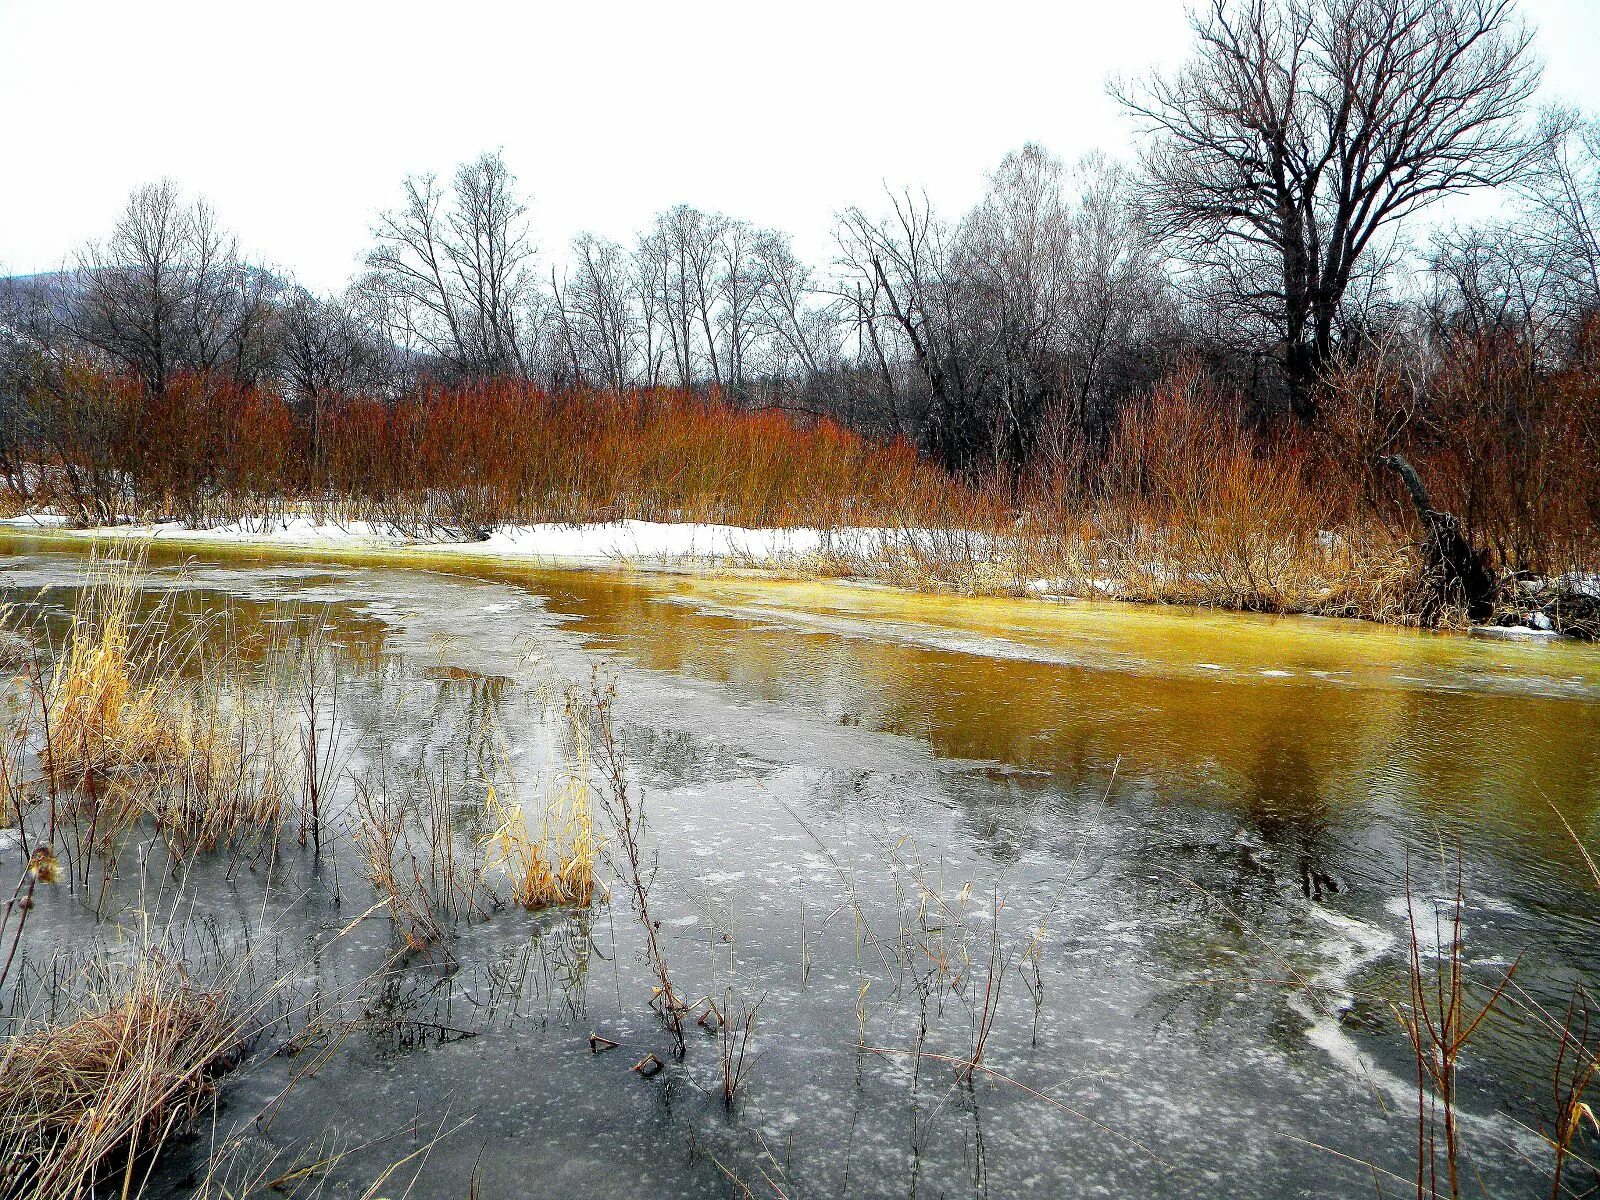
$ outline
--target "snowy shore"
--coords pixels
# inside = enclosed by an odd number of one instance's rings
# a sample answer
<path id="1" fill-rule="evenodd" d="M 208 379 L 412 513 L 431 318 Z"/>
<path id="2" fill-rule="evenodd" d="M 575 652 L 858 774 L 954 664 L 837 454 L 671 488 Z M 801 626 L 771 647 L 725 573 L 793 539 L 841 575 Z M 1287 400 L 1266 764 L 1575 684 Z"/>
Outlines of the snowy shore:
<path id="1" fill-rule="evenodd" d="M 1053 600 L 1128 598 L 1117 578 L 1037 579 L 1013 575 L 993 537 L 973 531 L 876 527 L 747 527 L 700 523 L 673 523 L 632 520 L 577 524 L 546 523 L 498 528 L 482 536 L 413 535 L 389 525 L 363 521 L 321 522 L 305 516 L 258 518 L 218 526 L 191 527 L 176 521 L 75 528 L 61 514 L 37 513 L 0 519 L 0 530 L 61 536 L 93 542 L 144 542 L 265 548 L 286 551 L 369 553 L 427 558 L 490 559 L 554 567 L 628 566 L 657 569 L 745 569 L 892 579 L 878 569 L 889 560 L 909 557 L 953 561 L 993 573 L 1006 584 L 997 592 Z M 1546 580 L 1526 580 L 1520 586 L 1530 597 L 1529 613 L 1500 623 L 1471 626 L 1474 636 L 1536 640 L 1563 636 L 1539 607 L 1535 594 L 1547 591 L 1584 602 L 1600 600 L 1600 575 L 1572 574 Z"/>
<path id="2" fill-rule="evenodd" d="M 436 555 L 514 559 L 557 565 L 702 563 L 760 567 L 794 565 L 828 552 L 869 552 L 876 547 L 917 536 L 915 532 L 889 529 L 746 528 L 729 525 L 627 521 L 573 525 L 551 523 L 501 528 L 477 539 L 413 538 L 391 527 L 367 522 L 319 523 L 304 517 L 262 519 L 195 529 L 177 522 L 120 525 L 80 529 L 70 528 L 66 518 L 48 513 L 0 519 L 0 528 L 20 533 L 40 531 L 98 541 L 180 541 L 186 543 L 316 549 L 415 551 Z"/>

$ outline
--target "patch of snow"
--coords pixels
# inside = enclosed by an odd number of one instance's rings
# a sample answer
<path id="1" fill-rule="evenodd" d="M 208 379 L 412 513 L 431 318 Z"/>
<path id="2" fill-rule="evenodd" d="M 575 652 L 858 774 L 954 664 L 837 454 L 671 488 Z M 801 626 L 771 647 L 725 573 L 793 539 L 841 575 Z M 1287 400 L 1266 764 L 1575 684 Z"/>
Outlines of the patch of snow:
<path id="1" fill-rule="evenodd" d="M 1600 573 L 1571 573 L 1561 577 L 1558 581 L 1563 590 L 1593 598 L 1600 599 Z"/>
<path id="2" fill-rule="evenodd" d="M 725 525 L 623 521 L 605 524 L 577 525 L 544 524 L 498 529 L 482 541 L 454 547 L 461 552 L 498 556 L 591 561 L 703 559 L 768 563 L 802 558 L 823 550 L 824 532 L 813 528 L 753 529 Z M 863 535 L 886 531 L 860 531 Z"/>
<path id="3" fill-rule="evenodd" d="M 115 526 L 73 532 L 89 538 L 135 541 L 169 539 L 218 544 L 260 544 L 313 547 L 335 546 L 393 548 L 426 546 L 431 551 L 454 554 L 587 563 L 634 561 L 706 560 L 752 565 L 793 562 L 822 553 L 865 553 L 884 546 L 932 546 L 935 531 L 876 528 L 746 528 L 727 525 L 633 521 L 572 525 L 550 523 L 499 528 L 479 541 L 424 541 L 375 522 L 320 523 L 303 516 L 252 520 L 205 528 L 189 528 L 177 522 Z M 4 526 L 19 527 L 63 527 L 67 520 L 47 513 L 5 519 Z"/>
<path id="4" fill-rule="evenodd" d="M 1552 640 L 1562 636 L 1558 631 L 1532 628 L 1525 626 L 1497 626 L 1475 625 L 1468 630 L 1470 636 L 1482 638 L 1512 640 Z"/>
<path id="5" fill-rule="evenodd" d="M 1024 589 L 1027 593 L 1044 597 L 1071 598 L 1075 595 L 1071 581 L 1064 579 L 1037 579 L 1028 581 L 1024 585 Z"/>

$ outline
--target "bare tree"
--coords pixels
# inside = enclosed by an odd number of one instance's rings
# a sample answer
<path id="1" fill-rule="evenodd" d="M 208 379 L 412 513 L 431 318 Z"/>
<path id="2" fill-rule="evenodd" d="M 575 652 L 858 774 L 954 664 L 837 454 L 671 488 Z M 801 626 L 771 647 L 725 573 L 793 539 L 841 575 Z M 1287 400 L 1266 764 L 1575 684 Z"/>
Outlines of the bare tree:
<path id="1" fill-rule="evenodd" d="M 662 375 L 660 360 L 670 354 L 672 370 L 679 385 L 689 386 L 692 372 L 690 345 L 691 327 L 686 300 L 674 290 L 676 257 L 673 251 L 674 240 L 667 222 L 667 213 L 657 215 L 651 230 L 639 238 L 634 254 L 635 286 L 639 294 L 647 358 L 651 360 L 650 375 L 658 383 Z"/>
<path id="2" fill-rule="evenodd" d="M 722 364 L 718 352 L 718 326 L 720 322 L 719 261 L 722 255 L 721 242 L 727 219 L 686 205 L 678 205 L 657 215 L 651 232 L 641 239 L 639 254 L 641 283 L 652 290 L 651 312 L 658 312 L 666 335 L 679 385 L 692 388 L 703 376 L 700 369 L 703 363 L 713 384 L 723 384 Z"/>
<path id="3" fill-rule="evenodd" d="M 679 228 L 682 235 L 677 245 L 680 261 L 680 276 L 692 298 L 693 309 L 702 331 L 713 384 L 719 387 L 724 384 L 724 374 L 718 352 L 718 327 L 720 323 L 717 307 L 723 293 L 721 263 L 724 237 L 730 222 L 719 214 L 707 214 L 694 209 L 683 210 L 688 219 Z"/>
<path id="4" fill-rule="evenodd" d="M 756 279 L 754 320 L 763 339 L 768 343 L 771 369 L 779 374 L 796 374 L 812 380 L 838 367 L 842 300 L 827 294 L 814 278 L 812 270 L 795 254 L 787 236 L 773 229 L 758 230 L 752 248 L 752 269 Z"/>
<path id="5" fill-rule="evenodd" d="M 1431 309 L 1435 328 L 1479 335 L 1503 331 L 1530 339 L 1539 356 L 1547 359 L 1570 347 L 1572 333 L 1600 308 L 1600 123 L 1569 109 L 1551 109 L 1542 116 L 1535 160 L 1519 189 L 1522 202 L 1509 214 L 1466 226 L 1457 225 L 1436 234 L 1433 241 Z"/>
<path id="6" fill-rule="evenodd" d="M 18 279 L 6 277 L 0 280 L 0 478 L 13 493 L 24 498 L 29 495 L 28 451 L 36 438 L 36 423 L 27 396 L 43 354 L 32 333 L 40 323 L 36 315 L 40 302 Z"/>
<path id="7" fill-rule="evenodd" d="M 1149 345 L 1171 313 L 1160 258 L 1133 205 L 1126 174 L 1104 158 L 1089 158 L 1072 170 L 1031 143 L 1002 159 L 981 202 L 952 230 L 937 219 L 928 204 L 908 194 L 893 197 L 893 216 L 877 222 L 852 208 L 840 220 L 841 262 L 849 275 L 843 296 L 863 334 L 857 353 L 892 396 L 904 362 L 912 364 L 927 393 L 924 445 L 952 470 L 995 473 L 1016 480 L 1032 458 L 1043 429 L 1075 439 L 1105 429 L 1117 399 L 1150 379 Z"/>
<path id="8" fill-rule="evenodd" d="M 1029 458 L 1048 400 L 1062 382 L 1068 298 L 1073 286 L 1072 232 L 1062 163 L 1034 143 L 1006 155 L 992 176 L 986 195 L 958 228 L 952 284 L 957 319 L 965 326 L 965 353 L 969 356 L 968 371 L 977 385 L 971 389 L 989 429 L 990 469 L 1016 472 Z"/>
<path id="9" fill-rule="evenodd" d="M 973 370 L 983 351 L 964 344 L 964 328 L 957 316 L 957 289 L 949 229 L 935 214 L 928 199 L 906 192 L 891 196 L 892 214 L 876 221 L 854 206 L 841 214 L 837 234 L 841 267 L 860 285 L 851 291 L 885 384 L 892 391 L 903 349 L 926 388 L 927 402 L 922 434 L 924 447 L 950 470 L 968 471 L 981 466 L 989 440 L 989 425 L 982 415 Z"/>
<path id="10" fill-rule="evenodd" d="M 1136 181 L 1123 166 L 1099 153 L 1084 156 L 1070 174 L 1075 193 L 1069 215 L 1069 274 L 1063 302 L 1061 341 L 1066 364 L 1063 402 L 1070 430 L 1077 436 L 1101 437 L 1109 428 L 1121 401 L 1149 386 L 1170 364 L 1180 324 L 1160 250 L 1139 213 Z"/>
<path id="11" fill-rule="evenodd" d="M 1153 75 L 1141 89 L 1113 89 L 1154 138 L 1145 156 L 1153 219 L 1183 257 L 1221 284 L 1229 301 L 1270 321 L 1282 347 L 1284 371 L 1297 412 L 1312 414 L 1312 385 L 1334 351 L 1343 304 L 1385 229 L 1445 194 L 1513 180 L 1527 167 L 1532 151 L 1517 118 L 1541 78 L 1526 29 L 1515 21 L 1513 0 L 1210 0 L 1193 21 L 1200 46 L 1195 58 L 1173 76 Z"/>
<path id="12" fill-rule="evenodd" d="M 1537 155 L 1524 188 L 1532 221 L 1523 225 L 1524 235 L 1545 254 L 1562 280 L 1563 300 L 1570 317 L 1583 317 L 1600 309 L 1600 118 L 1586 118 L 1574 109 L 1554 108 L 1542 115 Z"/>
<path id="13" fill-rule="evenodd" d="M 516 180 L 499 155 L 487 153 L 457 169 L 449 195 L 432 174 L 406 179 L 401 207 L 381 214 L 373 232 L 376 244 L 367 257 L 369 288 L 386 292 L 391 316 L 400 326 L 403 340 L 417 343 L 454 373 L 476 376 L 525 370 L 525 355 L 521 337 L 532 285 L 530 266 L 533 255 L 525 208 L 516 191 Z"/>
<path id="14" fill-rule="evenodd" d="M 647 388 L 660 386 L 668 332 L 665 324 L 663 262 L 650 251 L 648 236 L 638 239 L 630 260 L 628 285 L 638 318 L 638 335 L 642 366 L 642 381 Z"/>
<path id="15" fill-rule="evenodd" d="M 178 309 L 184 324 L 180 334 L 186 354 L 182 365 L 196 369 L 222 372 L 244 382 L 256 382 L 270 369 L 274 352 L 271 333 L 271 312 L 283 287 L 277 277 L 262 267 L 244 261 L 235 236 L 219 226 L 214 211 L 202 199 L 187 213 L 189 241 L 184 301 Z"/>
<path id="16" fill-rule="evenodd" d="M 590 380 L 619 391 L 634 381 L 641 321 L 634 308 L 633 272 L 622 245 L 585 232 L 574 239 L 571 250 L 572 267 L 564 288 L 551 280 L 564 340 L 577 379 Z"/>
<path id="17" fill-rule="evenodd" d="M 1438 334 L 1460 332 L 1476 338 L 1503 332 L 1529 337 L 1538 346 L 1547 347 L 1558 330 L 1563 289 L 1558 263 L 1545 253 L 1513 222 L 1499 220 L 1464 226 L 1456 225 L 1435 233 L 1430 258 L 1430 293 L 1427 299 L 1432 328 Z"/>
<path id="18" fill-rule="evenodd" d="M 735 395 L 742 395 L 746 381 L 747 366 L 753 354 L 758 333 L 755 316 L 760 310 L 762 281 L 754 254 L 760 233 L 746 221 L 725 219 L 717 233 L 716 298 L 718 302 L 717 321 L 724 347 L 725 382 Z"/>
<path id="19" fill-rule="evenodd" d="M 320 299 L 304 288 L 295 287 L 278 308 L 276 333 L 279 373 L 289 395 L 309 421 L 313 460 L 320 466 L 323 460 L 323 423 L 328 402 L 347 395 L 393 393 L 398 372 L 395 349 L 362 315 L 358 307 L 335 299 Z"/>
<path id="20" fill-rule="evenodd" d="M 243 261 L 235 238 L 219 226 L 212 210 L 202 201 L 185 206 L 175 183 L 167 180 L 135 189 L 109 239 L 80 253 L 76 270 L 65 277 L 56 309 L 70 336 L 137 374 L 153 392 L 160 393 L 175 370 L 224 370 L 247 381 L 256 378 L 269 363 L 267 306 L 276 284 L 268 273 Z"/>

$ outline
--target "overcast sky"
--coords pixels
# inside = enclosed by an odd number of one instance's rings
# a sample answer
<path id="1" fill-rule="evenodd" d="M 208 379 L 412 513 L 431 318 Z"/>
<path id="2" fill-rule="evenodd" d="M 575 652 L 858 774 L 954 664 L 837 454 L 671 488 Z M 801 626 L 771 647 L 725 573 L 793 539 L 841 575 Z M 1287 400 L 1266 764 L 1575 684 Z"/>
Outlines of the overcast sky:
<path id="1" fill-rule="evenodd" d="M 1105 93 L 1105 79 L 1182 61 L 1189 43 L 1183 0 L 1069 0 L 1032 4 L 999 0 L 942 7 L 927 0 L 655 3 L 350 0 L 92 0 L 0 0 L 0 271 L 23 273 L 57 268 L 80 241 L 106 232 L 132 186 L 167 175 L 211 200 L 251 253 L 324 290 L 341 286 L 358 264 L 375 210 L 393 203 L 406 173 L 448 170 L 482 150 L 500 148 L 532 201 L 538 243 L 548 256 L 585 228 L 627 241 L 659 208 L 682 201 L 790 230 L 804 254 L 826 257 L 833 212 L 852 203 L 876 206 L 884 183 L 923 186 L 947 212 L 969 205 L 1003 152 L 1031 138 L 1069 159 L 1096 147 L 1127 155 L 1130 126 Z M 1546 94 L 1600 112 L 1600 0 L 1522 0 L 1546 68 Z"/>

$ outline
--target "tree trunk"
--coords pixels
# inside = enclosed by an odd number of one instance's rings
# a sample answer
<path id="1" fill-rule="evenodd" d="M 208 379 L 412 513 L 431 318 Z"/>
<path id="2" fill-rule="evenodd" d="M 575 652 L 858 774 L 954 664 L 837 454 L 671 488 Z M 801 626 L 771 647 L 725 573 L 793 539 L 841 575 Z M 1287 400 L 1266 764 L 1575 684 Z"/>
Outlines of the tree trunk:
<path id="1" fill-rule="evenodd" d="M 1463 606 L 1470 620 L 1482 621 L 1492 614 L 1496 588 L 1495 579 L 1488 565 L 1486 552 L 1473 548 L 1455 515 L 1435 509 L 1416 469 L 1401 454 L 1381 455 L 1377 463 L 1396 472 L 1404 483 L 1419 519 L 1426 531 L 1423 546 L 1428 569 L 1426 585 L 1432 594 L 1424 606 L 1424 618 L 1435 619 L 1442 608 L 1449 605 Z"/>

